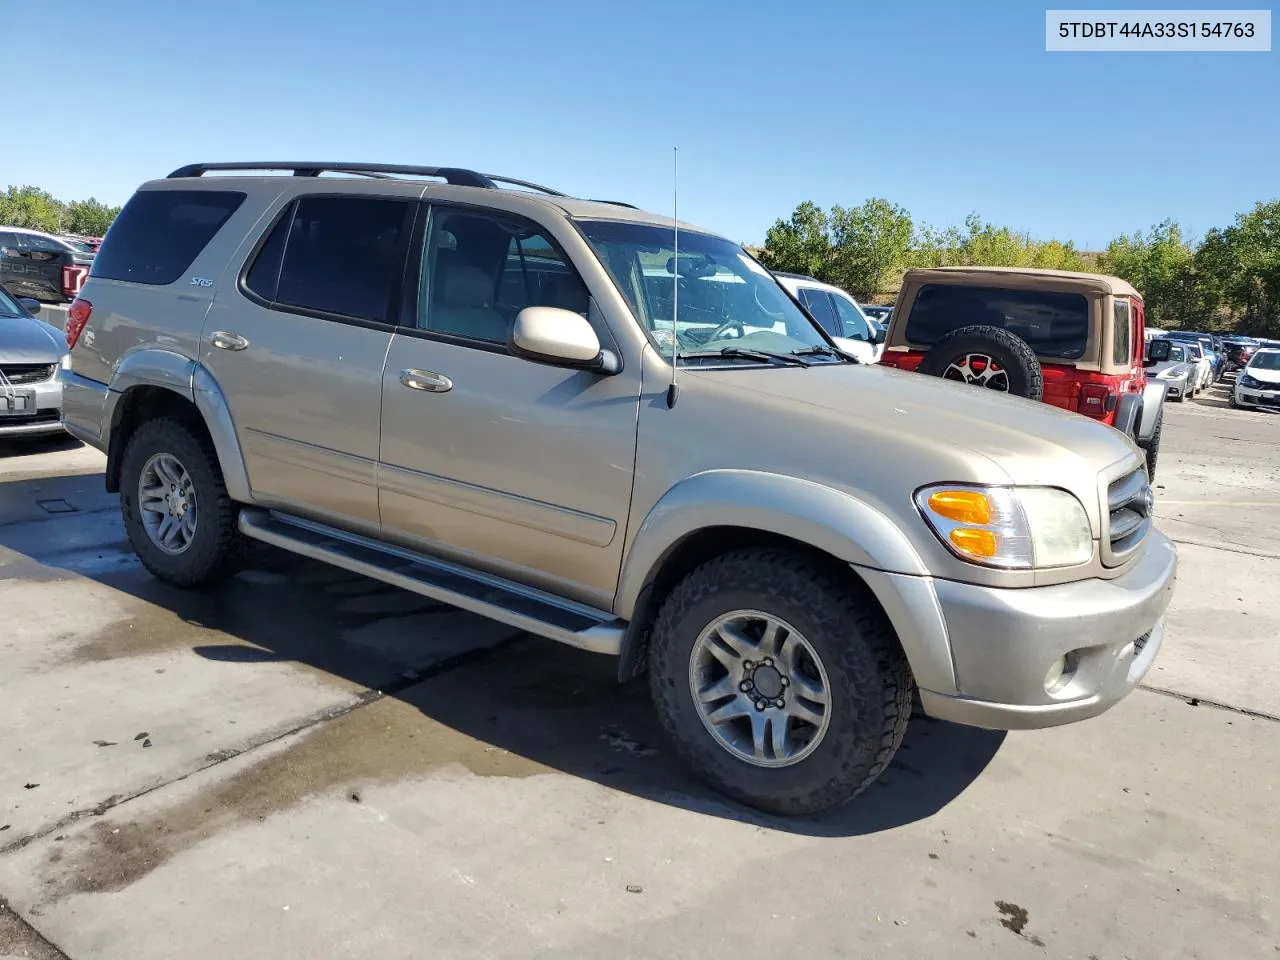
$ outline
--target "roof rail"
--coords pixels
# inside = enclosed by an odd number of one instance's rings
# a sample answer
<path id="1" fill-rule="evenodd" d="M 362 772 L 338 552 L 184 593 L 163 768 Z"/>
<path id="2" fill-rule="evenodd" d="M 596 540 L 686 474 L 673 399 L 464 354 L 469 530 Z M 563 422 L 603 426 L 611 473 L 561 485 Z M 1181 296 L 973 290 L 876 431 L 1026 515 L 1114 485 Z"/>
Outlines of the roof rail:
<path id="1" fill-rule="evenodd" d="M 382 179 L 397 176 L 423 176 L 443 178 L 448 184 L 494 189 L 501 183 L 529 188 L 553 196 L 566 196 L 560 192 L 538 184 L 501 176 L 485 174 L 464 168 L 372 163 L 300 161 L 249 161 L 245 162 L 221 162 L 188 164 L 175 170 L 166 178 L 199 177 L 213 171 L 289 170 L 295 177 L 317 177 L 324 172 L 348 173 Z"/>

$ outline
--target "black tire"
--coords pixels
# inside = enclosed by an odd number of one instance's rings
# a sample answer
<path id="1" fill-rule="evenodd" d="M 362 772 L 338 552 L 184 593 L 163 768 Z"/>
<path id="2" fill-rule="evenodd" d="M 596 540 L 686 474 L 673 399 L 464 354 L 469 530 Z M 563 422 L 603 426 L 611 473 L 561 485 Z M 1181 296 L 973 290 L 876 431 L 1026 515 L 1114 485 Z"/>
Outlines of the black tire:
<path id="1" fill-rule="evenodd" d="M 948 369 L 971 354 L 982 354 L 994 361 L 1006 375 L 1009 394 L 1037 401 L 1042 400 L 1044 387 L 1042 369 L 1034 351 L 1027 342 L 1006 330 L 991 325 L 969 325 L 957 329 L 943 336 L 931 347 L 917 370 L 922 373 L 967 382 L 959 376 L 948 376 Z"/>
<path id="2" fill-rule="evenodd" d="M 1163 405 L 1157 414 L 1151 437 L 1144 443 L 1140 444 L 1145 453 L 1149 481 L 1154 480 L 1156 473 L 1156 467 L 1162 435 L 1163 419 Z"/>
<path id="3" fill-rule="evenodd" d="M 128 537 L 143 566 L 159 580 L 181 587 L 196 587 L 215 583 L 232 573 L 245 551 L 246 543 L 237 526 L 238 508 L 228 496 L 214 447 L 208 438 L 175 420 L 164 418 L 142 423 L 129 440 L 121 464 L 120 491 L 121 508 Z M 170 453 L 180 462 L 192 479 L 198 511 L 195 532 L 188 547 L 180 554 L 168 554 L 154 543 L 144 527 L 136 499 L 141 472 L 148 460 L 157 453 Z"/>
<path id="4" fill-rule="evenodd" d="M 840 581 L 800 555 L 773 549 L 741 550 L 713 559 L 690 573 L 664 600 L 652 632 L 649 650 L 650 686 L 657 713 L 680 758 L 697 776 L 727 796 L 767 812 L 788 816 L 809 815 L 849 802 L 879 776 L 899 748 L 910 718 L 914 686 L 910 671 L 892 627 L 868 591 Z M 701 632 L 721 615 L 741 609 L 761 610 L 789 622 L 804 636 L 822 661 L 830 687 L 830 722 L 825 734 L 812 753 L 790 766 L 770 768 L 755 766 L 733 755 L 714 738 L 703 723 L 688 684 L 690 658 Z"/>

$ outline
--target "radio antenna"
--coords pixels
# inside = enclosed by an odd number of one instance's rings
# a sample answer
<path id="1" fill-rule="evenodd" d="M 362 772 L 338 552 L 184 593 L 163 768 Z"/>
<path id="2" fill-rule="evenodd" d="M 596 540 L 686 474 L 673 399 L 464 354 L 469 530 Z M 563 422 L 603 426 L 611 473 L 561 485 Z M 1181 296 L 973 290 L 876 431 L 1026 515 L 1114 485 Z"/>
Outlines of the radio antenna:
<path id="1" fill-rule="evenodd" d="M 669 409 L 674 407 L 678 395 L 677 374 L 678 348 L 678 286 L 680 275 L 678 225 L 678 146 L 673 146 L 673 236 L 674 240 L 673 275 L 672 338 L 671 363 L 671 379 L 667 393 L 667 405 Z"/>

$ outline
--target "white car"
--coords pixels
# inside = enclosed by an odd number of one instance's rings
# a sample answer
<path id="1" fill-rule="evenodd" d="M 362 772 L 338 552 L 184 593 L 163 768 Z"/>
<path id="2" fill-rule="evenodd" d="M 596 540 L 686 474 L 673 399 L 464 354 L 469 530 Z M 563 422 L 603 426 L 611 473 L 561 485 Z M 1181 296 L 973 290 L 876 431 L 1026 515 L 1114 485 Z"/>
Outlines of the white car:
<path id="1" fill-rule="evenodd" d="M 1212 360 L 1206 355 L 1199 341 L 1177 340 L 1186 347 L 1189 362 L 1194 365 L 1196 372 L 1194 384 L 1190 392 L 1193 397 L 1196 393 L 1211 386 L 1213 381 L 1213 369 Z"/>
<path id="2" fill-rule="evenodd" d="M 856 300 L 843 290 L 805 275 L 774 271 L 778 280 L 808 311 L 828 333 L 840 348 L 865 363 L 876 363 L 883 350 L 883 331 L 865 315 Z"/>
<path id="3" fill-rule="evenodd" d="M 1280 408 L 1280 348 L 1263 348 L 1258 350 L 1238 375 L 1233 390 L 1231 401 L 1232 407 L 1263 407 Z"/>

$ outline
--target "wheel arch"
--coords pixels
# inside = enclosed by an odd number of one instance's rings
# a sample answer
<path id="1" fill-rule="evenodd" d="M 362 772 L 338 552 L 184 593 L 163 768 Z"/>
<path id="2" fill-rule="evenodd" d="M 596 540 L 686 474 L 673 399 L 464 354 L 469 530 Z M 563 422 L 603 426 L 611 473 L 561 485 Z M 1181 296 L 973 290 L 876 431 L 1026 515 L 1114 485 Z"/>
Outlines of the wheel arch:
<path id="1" fill-rule="evenodd" d="M 178 420 L 206 434 L 214 445 L 228 494 L 233 500 L 248 502 L 251 497 L 242 455 L 225 398 L 219 386 L 207 369 L 193 360 L 172 351 L 149 349 L 130 354 L 120 363 L 111 380 L 107 415 L 109 427 L 105 481 L 108 492 L 118 492 L 121 459 L 129 439 L 140 423 L 162 416 Z"/>
<path id="2" fill-rule="evenodd" d="M 809 480 L 755 471 L 719 470 L 698 474 L 672 487 L 654 506 L 640 526 L 626 556 L 615 601 L 615 613 L 628 622 L 619 660 L 619 680 L 633 679 L 642 669 L 648 632 L 663 598 L 684 575 L 712 557 L 748 546 L 783 548 L 798 552 L 831 569 L 839 578 L 867 586 L 854 568 L 858 566 L 926 577 L 928 570 L 904 534 L 880 510 L 846 493 Z"/>

